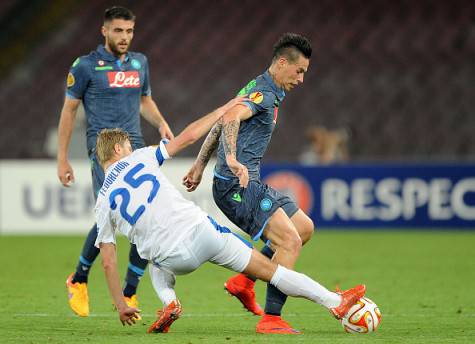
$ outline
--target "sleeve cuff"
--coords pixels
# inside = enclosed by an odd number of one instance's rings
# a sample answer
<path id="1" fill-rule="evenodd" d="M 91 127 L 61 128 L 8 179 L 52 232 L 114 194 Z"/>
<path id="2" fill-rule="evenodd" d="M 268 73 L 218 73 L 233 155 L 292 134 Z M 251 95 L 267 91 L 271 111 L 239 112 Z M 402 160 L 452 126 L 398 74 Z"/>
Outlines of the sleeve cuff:
<path id="1" fill-rule="evenodd" d="M 160 166 L 162 165 L 164 161 L 171 158 L 166 148 L 166 143 L 168 143 L 168 140 L 164 139 L 160 141 L 160 145 L 157 148 L 156 153 L 156 157 L 158 162 Z"/>

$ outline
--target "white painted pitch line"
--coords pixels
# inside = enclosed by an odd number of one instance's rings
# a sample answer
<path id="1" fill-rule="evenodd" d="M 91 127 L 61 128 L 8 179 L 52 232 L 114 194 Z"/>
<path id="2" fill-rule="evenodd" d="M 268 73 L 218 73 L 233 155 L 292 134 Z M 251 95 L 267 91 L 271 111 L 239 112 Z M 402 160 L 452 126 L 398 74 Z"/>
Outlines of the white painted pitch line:
<path id="1" fill-rule="evenodd" d="M 242 317 L 246 316 L 253 317 L 250 313 L 195 313 L 191 312 L 182 314 L 182 317 L 201 318 L 233 317 Z M 78 316 L 73 314 L 55 313 L 14 313 L 13 317 L 60 317 L 81 318 Z M 285 313 L 285 317 L 311 317 L 318 318 L 329 317 L 326 313 L 319 314 L 319 312 L 314 313 Z M 427 314 L 391 314 L 383 313 L 383 317 L 393 317 L 397 316 L 412 317 L 427 317 Z M 106 318 L 114 318 L 118 315 L 113 312 L 109 313 L 93 313 L 89 315 L 89 317 Z M 157 316 L 151 313 L 141 313 L 141 316 L 154 318 Z M 464 313 L 460 316 L 467 317 L 475 317 L 475 313 Z M 448 316 L 452 317 L 456 314 L 443 314 L 443 316 Z"/>

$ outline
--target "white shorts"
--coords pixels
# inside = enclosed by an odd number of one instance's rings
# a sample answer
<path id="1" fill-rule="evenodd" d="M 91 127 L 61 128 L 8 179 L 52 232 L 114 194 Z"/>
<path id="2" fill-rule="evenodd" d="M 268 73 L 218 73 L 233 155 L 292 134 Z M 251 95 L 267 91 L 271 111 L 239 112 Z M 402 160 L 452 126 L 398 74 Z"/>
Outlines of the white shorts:
<path id="1" fill-rule="evenodd" d="M 222 266 L 237 272 L 242 272 L 247 266 L 251 258 L 252 248 L 248 246 L 235 235 L 231 232 L 220 232 L 208 219 L 195 227 L 188 237 L 184 238 L 182 242 L 162 261 L 154 261 L 153 264 L 159 268 L 167 271 L 176 275 L 181 275 L 189 273 L 195 270 L 204 263 L 208 261 L 215 264 Z"/>

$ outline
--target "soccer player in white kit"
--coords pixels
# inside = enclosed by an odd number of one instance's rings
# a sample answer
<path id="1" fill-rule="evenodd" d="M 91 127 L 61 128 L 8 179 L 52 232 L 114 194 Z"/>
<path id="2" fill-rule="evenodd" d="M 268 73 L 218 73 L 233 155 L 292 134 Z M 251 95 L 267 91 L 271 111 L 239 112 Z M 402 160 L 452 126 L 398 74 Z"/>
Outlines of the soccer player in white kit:
<path id="1" fill-rule="evenodd" d="M 95 245 L 100 248 L 104 269 L 110 292 L 123 325 L 134 323 L 139 310 L 127 306 L 124 300 L 116 264 L 115 231 L 121 232 L 136 246 L 140 256 L 150 262 L 150 273 L 153 286 L 164 305 L 163 310 L 159 311 L 157 319 L 147 332 L 168 332 L 171 323 L 181 315 L 181 306 L 174 291 L 175 276 L 191 272 L 207 261 L 223 266 L 234 271 L 247 273 L 273 285 L 289 296 L 302 297 L 324 306 L 337 318 L 341 318 L 365 294 L 365 285 L 360 285 L 342 292 L 332 292 L 305 275 L 275 264 L 228 229 L 219 225 L 191 201 L 185 199 L 160 170 L 160 166 L 167 160 L 208 132 L 213 125 L 229 108 L 242 101 L 241 97 L 233 100 L 189 125 L 182 133 L 168 142 L 161 141 L 159 145 L 143 148 L 133 151 L 127 134 L 120 129 L 105 129 L 98 134 L 96 151 L 106 176 L 98 197 L 95 209 L 98 233 Z"/>

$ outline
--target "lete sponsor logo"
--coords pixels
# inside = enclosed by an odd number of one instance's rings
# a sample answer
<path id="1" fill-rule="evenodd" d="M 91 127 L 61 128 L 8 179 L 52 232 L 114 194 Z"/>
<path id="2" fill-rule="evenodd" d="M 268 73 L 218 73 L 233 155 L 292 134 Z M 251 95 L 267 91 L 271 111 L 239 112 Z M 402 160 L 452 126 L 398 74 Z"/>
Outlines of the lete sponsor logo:
<path id="1" fill-rule="evenodd" d="M 138 71 L 127 71 L 125 72 L 108 72 L 107 75 L 110 87 L 127 88 L 140 88 L 140 80 L 139 76 Z"/>

